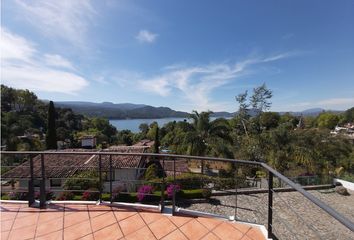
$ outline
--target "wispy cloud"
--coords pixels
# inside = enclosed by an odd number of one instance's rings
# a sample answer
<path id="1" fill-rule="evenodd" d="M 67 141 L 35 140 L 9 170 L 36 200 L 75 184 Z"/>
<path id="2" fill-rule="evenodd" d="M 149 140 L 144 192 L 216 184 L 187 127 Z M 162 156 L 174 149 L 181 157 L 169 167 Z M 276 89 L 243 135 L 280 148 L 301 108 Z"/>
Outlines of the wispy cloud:
<path id="1" fill-rule="evenodd" d="M 249 72 L 249 68 L 253 65 L 265 63 L 278 60 L 292 56 L 289 52 L 267 57 L 257 57 L 251 58 L 231 64 L 227 64 L 223 63 L 219 64 L 211 64 L 202 66 L 184 67 L 177 65 L 173 65 L 173 67 L 164 67 L 165 72 L 156 76 L 139 80 L 138 86 L 144 91 L 154 93 L 164 97 L 170 96 L 172 92 L 181 92 L 183 97 L 189 102 L 193 103 L 195 109 L 202 110 L 212 109 L 217 106 L 221 106 L 223 104 L 215 102 L 210 99 L 210 93 L 214 90 L 233 81 Z"/>
<path id="2" fill-rule="evenodd" d="M 140 30 L 136 37 L 136 38 L 139 42 L 146 43 L 152 43 L 156 41 L 158 34 L 153 33 L 147 30 Z"/>
<path id="3" fill-rule="evenodd" d="M 44 62 L 49 66 L 60 67 L 70 69 L 75 69 L 70 61 L 59 55 L 55 54 L 44 54 Z"/>
<path id="4" fill-rule="evenodd" d="M 4 61 L 10 61 L 14 60 L 19 59 L 24 62 L 30 62 L 30 60 L 32 56 L 36 51 L 33 44 L 29 42 L 25 39 L 17 35 L 12 34 L 5 29 L 1 27 L 1 59 Z"/>
<path id="5" fill-rule="evenodd" d="M 88 85 L 88 81 L 71 70 L 75 69 L 74 68 L 70 61 L 59 55 L 44 54 L 35 48 L 35 44 L 18 35 L 12 33 L 3 27 L 1 30 L 1 63 L 2 71 L 1 78 L 3 83 L 18 88 L 25 88 L 35 90 L 50 92 L 56 92 L 73 94 Z"/>
<path id="6" fill-rule="evenodd" d="M 89 27 L 96 13 L 90 1 L 88 0 L 68 0 L 52 1 L 42 0 L 32 1 L 16 0 L 17 8 L 19 12 L 18 17 L 26 21 L 39 30 L 44 36 L 62 39 L 80 47 L 86 44 L 85 38 Z"/>

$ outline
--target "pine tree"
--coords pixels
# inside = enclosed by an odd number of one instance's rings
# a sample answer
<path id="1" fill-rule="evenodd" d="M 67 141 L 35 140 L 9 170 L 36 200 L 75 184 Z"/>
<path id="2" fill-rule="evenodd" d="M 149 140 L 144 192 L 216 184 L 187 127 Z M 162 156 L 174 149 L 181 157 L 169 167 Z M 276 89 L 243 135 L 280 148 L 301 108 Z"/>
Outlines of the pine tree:
<path id="1" fill-rule="evenodd" d="M 51 100 L 49 104 L 48 115 L 47 131 L 46 136 L 46 145 L 47 149 L 57 149 L 56 127 L 55 124 L 55 109 L 54 104 Z"/>
<path id="2" fill-rule="evenodd" d="M 155 130 L 154 145 L 154 153 L 159 153 L 159 148 L 160 144 L 159 139 L 159 128 L 157 125 Z"/>

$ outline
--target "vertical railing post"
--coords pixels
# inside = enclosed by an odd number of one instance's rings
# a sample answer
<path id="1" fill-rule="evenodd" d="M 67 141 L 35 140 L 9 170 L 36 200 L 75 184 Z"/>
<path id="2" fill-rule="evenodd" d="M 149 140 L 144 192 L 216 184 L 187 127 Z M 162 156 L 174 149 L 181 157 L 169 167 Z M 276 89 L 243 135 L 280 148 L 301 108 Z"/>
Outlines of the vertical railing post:
<path id="1" fill-rule="evenodd" d="M 30 208 L 35 201 L 34 192 L 34 183 L 33 166 L 33 161 L 31 153 L 29 156 L 30 170 L 30 179 L 28 183 L 28 205 Z"/>
<path id="2" fill-rule="evenodd" d="M 176 180 L 175 175 L 176 177 L 175 163 L 176 159 L 174 157 L 173 160 L 173 188 L 172 203 L 172 215 L 176 214 L 175 213 L 176 207 L 176 193 L 175 189 L 177 184 L 176 185 Z"/>
<path id="3" fill-rule="evenodd" d="M 204 174 L 204 160 L 201 160 L 201 174 Z"/>
<path id="4" fill-rule="evenodd" d="M 272 238 L 273 237 L 272 230 L 273 205 L 273 173 L 271 172 L 269 172 L 268 181 L 268 238 Z"/>
<path id="5" fill-rule="evenodd" d="M 44 158 L 44 154 L 41 153 L 40 155 L 41 159 L 41 173 L 40 190 L 40 208 L 44 208 L 46 203 L 46 196 L 45 187 L 46 183 L 45 178 L 45 167 Z"/>
<path id="6" fill-rule="evenodd" d="M 103 187 L 102 180 L 102 162 L 101 155 L 99 155 L 99 167 L 98 165 L 99 169 L 99 203 L 103 202 L 102 201 L 102 191 Z"/>
<path id="7" fill-rule="evenodd" d="M 109 159 L 110 173 L 110 200 L 111 204 L 113 202 L 112 187 L 113 175 L 112 160 L 112 155 L 109 155 Z"/>
<path id="8" fill-rule="evenodd" d="M 235 180 L 234 178 L 235 182 L 235 203 L 234 218 L 235 222 L 237 219 L 237 207 L 238 207 L 237 205 L 238 201 L 237 197 L 238 193 L 237 194 L 238 189 L 238 185 L 237 172 L 237 166 L 235 162 L 235 174 L 234 172 Z"/>
<path id="9" fill-rule="evenodd" d="M 163 180 L 162 178 L 161 189 L 161 200 L 160 204 L 161 208 L 161 212 L 163 212 L 165 205 L 165 193 L 164 195 L 165 191 L 165 171 L 164 173 L 165 165 L 165 161 L 163 157 L 162 173 L 162 176 Z"/>

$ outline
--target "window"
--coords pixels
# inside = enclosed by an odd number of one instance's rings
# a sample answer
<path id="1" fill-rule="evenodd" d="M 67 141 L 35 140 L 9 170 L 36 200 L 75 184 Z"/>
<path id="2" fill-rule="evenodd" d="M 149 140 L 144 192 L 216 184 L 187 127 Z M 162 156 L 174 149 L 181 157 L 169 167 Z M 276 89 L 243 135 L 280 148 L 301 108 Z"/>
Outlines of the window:
<path id="1" fill-rule="evenodd" d="M 33 181 L 34 188 L 35 187 L 40 187 L 40 180 L 36 179 Z"/>
<path id="2" fill-rule="evenodd" d="M 110 173 L 108 170 L 107 172 L 103 172 L 103 180 L 106 181 L 110 181 Z M 112 181 L 116 180 L 115 179 L 115 171 L 113 168 L 112 173 Z"/>
<path id="3" fill-rule="evenodd" d="M 50 182 L 50 186 L 53 187 L 61 187 L 61 179 L 51 179 Z"/>

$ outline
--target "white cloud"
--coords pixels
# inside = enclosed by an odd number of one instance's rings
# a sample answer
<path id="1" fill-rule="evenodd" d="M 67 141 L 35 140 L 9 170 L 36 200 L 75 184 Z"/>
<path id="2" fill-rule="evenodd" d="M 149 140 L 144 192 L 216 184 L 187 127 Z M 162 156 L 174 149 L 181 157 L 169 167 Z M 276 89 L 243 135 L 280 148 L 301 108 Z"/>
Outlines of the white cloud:
<path id="1" fill-rule="evenodd" d="M 13 60 L 20 59 L 27 62 L 30 61 L 31 56 L 36 52 L 32 43 L 29 42 L 25 39 L 19 36 L 11 34 L 11 33 L 4 28 L 1 28 L 1 57 L 2 61 L 7 60 Z"/>
<path id="2" fill-rule="evenodd" d="M 198 110 L 207 110 L 222 106 L 224 103 L 213 102 L 210 98 L 210 93 L 214 90 L 233 81 L 242 76 L 248 73 L 249 67 L 252 65 L 274 61 L 288 57 L 292 54 L 284 53 L 281 54 L 264 58 L 252 58 L 232 64 L 212 64 L 203 66 L 185 67 L 177 65 L 173 65 L 173 67 L 164 67 L 165 73 L 149 78 L 145 78 L 138 81 L 138 86 L 144 91 L 154 93 L 164 97 L 170 96 L 172 92 L 181 92 L 183 96 L 188 102 L 193 103 L 194 108 Z"/>
<path id="3" fill-rule="evenodd" d="M 82 77 L 75 74 L 69 72 L 52 69 L 46 67 L 40 66 L 28 66 L 8 66 L 3 68 L 2 73 L 2 79 L 4 84 L 12 86 L 16 88 L 27 89 L 49 92 L 58 92 L 62 93 L 73 94 L 80 90 L 87 85 L 87 81 Z"/>
<path id="4" fill-rule="evenodd" d="M 140 30 L 136 37 L 137 40 L 143 43 L 151 43 L 155 42 L 158 35 L 158 34 L 153 33 L 147 30 Z"/>
<path id="5" fill-rule="evenodd" d="M 49 66 L 60 67 L 70 69 L 74 69 L 74 68 L 71 62 L 63 57 L 59 55 L 55 54 L 45 54 L 44 56 L 44 60 L 47 65 Z"/>
<path id="6" fill-rule="evenodd" d="M 45 0 L 28 1 L 20 0 L 16 0 L 18 13 L 18 17 L 23 19 L 39 30 L 44 36 L 59 38 L 68 41 L 77 46 L 81 46 L 85 44 L 86 33 L 96 13 L 89 0 L 62 0 L 58 1 L 52 0 L 51 1 Z"/>
<path id="7" fill-rule="evenodd" d="M 73 94 L 88 85 L 87 80 L 75 73 L 68 71 L 74 68 L 70 62 L 61 56 L 59 55 L 42 54 L 34 47 L 35 45 L 24 38 L 10 32 L 2 27 L 1 32 L 1 66 L 2 70 L 1 75 L 1 83 L 18 88 L 25 88 L 35 90 L 50 92 L 56 92 Z"/>

